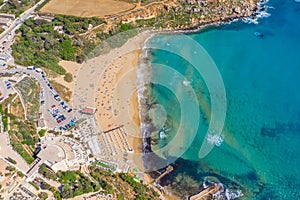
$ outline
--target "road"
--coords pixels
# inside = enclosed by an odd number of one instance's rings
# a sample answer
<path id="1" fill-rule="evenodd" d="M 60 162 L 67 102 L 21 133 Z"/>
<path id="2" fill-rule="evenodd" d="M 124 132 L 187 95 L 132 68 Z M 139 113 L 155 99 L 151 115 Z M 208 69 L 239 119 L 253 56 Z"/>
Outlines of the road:
<path id="1" fill-rule="evenodd" d="M 37 6 L 38 6 L 44 2 L 46 0 L 42 0 L 35 4 L 35 5 L 24 12 L 17 18 L 13 21 L 9 28 L 8 28 L 3 32 L 1 33 L 0 38 L 0 43 L 2 43 L 6 38 L 9 34 L 11 32 L 13 32 L 20 27 L 23 22 L 30 17 L 31 14 L 33 13 Z"/>
<path id="2" fill-rule="evenodd" d="M 2 133 L 0 133 L 0 148 L 1 146 L 0 153 L 0 158 L 4 160 L 4 158 L 5 158 L 9 157 L 14 159 L 17 163 L 18 164 L 14 165 L 18 170 L 22 171 L 22 173 L 27 174 L 25 173 L 29 170 L 29 166 L 25 161 L 17 152 L 13 150 L 12 146 L 10 145 L 8 133 L 6 132 Z"/>

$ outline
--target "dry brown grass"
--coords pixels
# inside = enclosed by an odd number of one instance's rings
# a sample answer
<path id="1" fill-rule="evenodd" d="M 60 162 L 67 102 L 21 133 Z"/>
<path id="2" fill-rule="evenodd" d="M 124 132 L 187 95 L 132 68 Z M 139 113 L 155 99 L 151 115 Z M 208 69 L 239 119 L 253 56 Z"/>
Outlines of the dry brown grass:
<path id="1" fill-rule="evenodd" d="M 65 86 L 57 82 L 52 80 L 53 81 L 50 81 L 51 84 L 55 90 L 60 96 L 64 101 L 69 102 L 70 102 L 70 101 L 72 97 L 72 91 L 68 90 L 70 89 Z"/>
<path id="2" fill-rule="evenodd" d="M 114 15 L 125 11 L 133 9 L 135 6 L 134 4 L 121 1 L 111 0 L 52 0 L 44 6 L 41 10 L 41 12 L 57 14 L 70 15 L 84 17 L 103 17 L 111 15 Z"/>
<path id="3" fill-rule="evenodd" d="M 19 95 L 12 103 L 10 109 L 11 114 L 13 114 L 13 115 L 21 118 L 24 119 L 24 109 L 21 103 L 21 101 L 19 97 Z"/>

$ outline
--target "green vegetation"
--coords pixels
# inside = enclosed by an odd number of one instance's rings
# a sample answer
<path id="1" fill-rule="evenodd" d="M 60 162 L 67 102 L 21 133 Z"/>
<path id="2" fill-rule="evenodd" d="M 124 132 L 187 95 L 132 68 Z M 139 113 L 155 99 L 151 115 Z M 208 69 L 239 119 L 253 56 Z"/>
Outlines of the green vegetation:
<path id="1" fill-rule="evenodd" d="M 2 105 L 7 108 L 8 104 L 11 104 L 11 109 L 12 113 L 7 114 L 7 111 L 5 116 L 10 117 L 10 130 L 8 130 L 9 135 L 11 144 L 14 150 L 18 152 L 24 159 L 30 165 L 34 160 L 33 155 L 36 148 L 36 144 L 39 140 L 37 132 L 36 127 L 38 116 L 39 101 L 39 97 L 40 89 L 38 84 L 31 78 L 27 77 L 20 81 L 16 86 L 20 92 L 23 100 L 26 107 L 27 113 L 27 120 L 24 119 L 24 111 L 21 106 L 17 107 L 19 105 L 11 100 L 15 97 L 13 96 L 4 101 Z"/>
<path id="2" fill-rule="evenodd" d="M 14 0 L 8 0 L 6 4 L 1 8 L 0 12 L 5 13 L 11 14 L 15 14 L 16 16 L 17 17 L 27 9 L 31 7 L 39 1 L 40 0 L 24 0 L 20 1 Z"/>
<path id="3" fill-rule="evenodd" d="M 146 199 L 146 197 L 145 193 L 149 191 L 150 190 L 147 186 L 140 183 L 136 181 L 135 181 L 133 177 L 128 175 L 124 173 L 120 173 L 119 176 L 122 180 L 126 182 L 132 187 L 133 187 L 133 189 L 137 195 L 136 199 Z"/>
<path id="4" fill-rule="evenodd" d="M 15 167 L 11 166 L 7 166 L 5 169 L 11 172 L 15 171 Z"/>
<path id="5" fill-rule="evenodd" d="M 108 171 L 99 168 L 95 166 L 91 166 L 90 169 L 90 173 L 93 178 L 98 181 L 102 188 L 105 188 L 105 193 L 109 193 L 117 195 L 117 199 L 122 199 L 124 198 L 124 194 L 126 194 L 126 199 L 158 199 L 159 196 L 157 192 L 142 183 L 136 182 L 132 176 L 122 173 L 118 174 L 114 174 Z M 111 184 L 112 188 L 110 186 L 106 186 L 107 183 Z"/>
<path id="6" fill-rule="evenodd" d="M 38 114 L 40 103 L 40 88 L 39 84 L 32 78 L 26 77 L 22 80 L 15 86 L 20 92 L 26 108 L 27 114 L 27 118 L 33 120 L 37 120 L 38 118 Z"/>
<path id="7" fill-rule="evenodd" d="M 103 168 L 107 170 L 114 171 L 115 169 L 115 167 L 102 161 L 97 161 L 92 164 L 101 168 Z"/>
<path id="8" fill-rule="evenodd" d="M 104 20 L 95 17 L 89 18 L 83 18 L 72 16 L 55 15 L 54 21 L 50 22 L 40 19 L 29 19 L 19 28 L 20 34 L 16 39 L 16 41 L 12 47 L 14 56 L 16 63 L 21 64 L 26 66 L 31 65 L 48 68 L 58 74 L 62 75 L 66 73 L 65 69 L 58 64 L 59 60 L 62 59 L 72 61 L 82 62 L 86 56 L 95 46 L 92 42 L 84 39 L 79 34 L 87 31 L 90 24 L 94 26 L 104 23 Z"/>
<path id="9" fill-rule="evenodd" d="M 36 190 L 39 190 L 39 187 L 37 185 L 30 181 L 29 184 L 33 186 Z"/>
<path id="10" fill-rule="evenodd" d="M 73 80 L 73 75 L 70 73 L 66 73 L 64 76 L 64 80 L 67 82 L 72 82 Z"/>
<path id="11" fill-rule="evenodd" d="M 45 135 L 46 131 L 47 130 L 41 129 L 38 133 L 40 137 L 43 137 Z"/>
<path id="12" fill-rule="evenodd" d="M 38 141 L 38 137 L 32 137 L 32 134 L 36 132 L 34 132 L 32 133 L 31 131 L 27 132 L 26 130 L 22 129 L 19 132 L 15 131 L 9 131 L 10 141 L 13 148 L 16 151 L 21 155 L 28 164 L 30 164 L 34 161 L 33 154 L 35 147 L 35 145 Z M 21 124 L 26 125 L 21 122 L 20 121 L 20 126 Z M 20 136 L 20 138 L 17 137 Z M 20 142 L 21 140 L 21 144 Z"/>
<path id="13" fill-rule="evenodd" d="M 120 194 L 117 196 L 117 200 L 124 200 L 124 194 Z"/>
<path id="14" fill-rule="evenodd" d="M 7 131 L 8 129 L 8 119 L 7 114 L 8 116 L 8 110 L 7 109 L 3 110 L 2 105 L 1 103 L 0 105 L 0 113 L 2 117 L 2 121 L 4 129 L 4 131 Z"/>
<path id="15" fill-rule="evenodd" d="M 56 199 L 57 200 L 62 200 L 62 198 L 60 192 L 53 187 L 52 186 L 49 190 L 51 191 Z"/>
<path id="16" fill-rule="evenodd" d="M 13 159 L 10 157 L 8 157 L 7 160 L 13 164 L 17 164 L 17 162 Z"/>
<path id="17" fill-rule="evenodd" d="M 4 176 L 6 177 L 11 176 L 11 173 L 5 173 Z"/>
<path id="18" fill-rule="evenodd" d="M 124 199 L 126 193 L 126 199 L 148 199 L 159 200 L 158 195 L 152 188 L 148 188 L 147 186 L 137 182 L 131 176 L 124 174 L 114 174 L 108 171 L 99 168 L 95 166 L 90 166 L 90 173 L 91 179 L 89 178 L 79 171 L 72 171 L 60 172 L 54 173 L 47 168 L 45 164 L 42 164 L 39 169 L 39 173 L 48 178 L 60 182 L 63 186 L 60 194 L 62 198 L 70 198 L 86 193 L 99 191 L 101 187 L 105 195 L 106 194 L 111 194 L 116 195 L 119 200 Z M 41 189 L 49 189 L 51 192 L 51 186 L 46 183 L 42 183 Z"/>
<path id="19" fill-rule="evenodd" d="M 1 27 L 0 28 L 0 34 L 5 31 L 5 29 Z"/>
<path id="20" fill-rule="evenodd" d="M 45 0 L 43 3 L 36 7 L 35 11 L 38 11 L 50 1 L 51 0 Z"/>
<path id="21" fill-rule="evenodd" d="M 63 184 L 61 195 L 62 198 L 70 198 L 86 193 L 98 191 L 100 189 L 99 184 L 97 184 L 93 182 L 87 177 L 79 171 L 70 171 L 62 172 L 60 171 L 55 174 L 49 171 L 49 170 L 45 165 L 41 165 L 39 171 L 42 174 L 46 177 L 50 179 L 56 180 L 62 184 Z"/>
<path id="22" fill-rule="evenodd" d="M 10 138 L 10 142 L 14 150 L 18 152 L 24 159 L 28 164 L 30 164 L 34 161 L 33 154 L 36 147 L 36 143 L 39 141 L 38 137 L 36 133 L 35 124 L 31 121 L 24 121 L 15 119 L 10 123 L 14 126 L 18 128 L 18 131 L 14 130 L 10 130 L 8 131 Z"/>
<path id="23" fill-rule="evenodd" d="M 42 192 L 38 194 L 38 196 L 40 199 L 41 200 L 47 200 L 48 198 L 48 194 L 44 192 Z"/>
<path id="24" fill-rule="evenodd" d="M 17 174 L 19 177 L 23 178 L 25 175 L 20 171 L 18 171 Z"/>
<path id="25" fill-rule="evenodd" d="M 91 182 L 89 178 L 84 175 L 79 171 L 68 171 L 66 172 L 59 172 L 57 173 L 58 181 L 64 185 L 62 189 L 62 194 L 61 194 L 63 198 L 70 198 L 86 193 L 97 191 L 100 189 L 99 185 L 93 182 Z"/>
<path id="26" fill-rule="evenodd" d="M 7 130 L 7 119 L 9 116 L 10 122 L 10 129 L 8 132 L 10 139 L 10 143 L 15 151 L 17 151 L 24 159 L 29 165 L 34 161 L 33 154 L 36 148 L 36 144 L 39 140 L 36 129 L 36 120 L 24 120 L 24 113 L 23 109 L 18 108 L 13 100 L 15 98 L 16 94 L 15 94 L 4 100 L 0 106 L 2 111 L 4 110 L 4 120 L 5 118 L 4 124 Z M 33 85 L 29 84 L 28 87 L 33 87 L 33 88 L 24 88 L 24 93 L 26 101 L 30 101 L 30 99 L 35 99 L 34 97 L 40 93 L 37 91 L 38 94 L 34 94 L 32 93 L 34 87 Z M 34 103 L 28 105 L 28 112 L 30 113 L 31 106 L 35 105 Z M 10 109 L 11 113 L 8 113 L 8 107 L 9 103 L 11 105 Z M 29 89 L 31 92 L 26 93 Z M 33 101 L 39 101 L 38 99 Z M 18 115 L 14 113 L 18 113 Z M 34 113 L 31 114 L 34 115 Z M 15 99 L 16 100 L 19 98 Z"/>

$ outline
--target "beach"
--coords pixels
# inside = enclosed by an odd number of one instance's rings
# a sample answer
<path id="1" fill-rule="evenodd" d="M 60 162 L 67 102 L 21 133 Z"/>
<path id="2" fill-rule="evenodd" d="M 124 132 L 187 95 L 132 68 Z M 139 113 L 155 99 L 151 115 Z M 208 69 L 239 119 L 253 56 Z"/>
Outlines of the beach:
<path id="1" fill-rule="evenodd" d="M 141 134 L 139 125 L 140 123 L 137 94 L 136 89 L 136 70 L 138 66 L 141 50 L 135 50 L 133 51 L 121 56 L 114 60 L 106 67 L 100 78 L 100 81 L 98 85 L 99 90 L 99 94 L 95 103 L 97 110 L 96 116 L 99 128 L 104 131 L 108 131 L 115 128 L 123 125 L 127 131 L 129 136 L 129 143 L 135 152 L 141 152 Z"/>
<path id="2" fill-rule="evenodd" d="M 87 60 L 78 67 L 71 68 L 72 72 L 66 68 L 67 71 L 72 73 L 74 77 L 72 105 L 75 110 L 80 110 L 87 106 L 98 109 L 94 115 L 100 132 L 108 133 L 111 143 L 115 146 L 123 146 L 124 142 L 129 144 L 130 149 L 132 153 L 128 155 L 132 161 L 130 165 L 141 170 L 143 166 L 141 158 L 142 148 L 142 134 L 140 128 L 140 117 L 137 90 L 137 69 L 139 65 L 139 59 L 142 52 L 142 48 L 146 39 L 152 34 L 149 32 L 143 32 L 131 38 L 120 47 L 110 49 L 110 51 L 103 53 L 96 57 Z M 119 157 L 123 155 L 124 151 L 120 151 L 114 156 Z M 65 67 L 71 63 L 65 62 L 61 64 Z M 113 130 L 118 130 L 115 134 Z"/>
<path id="3" fill-rule="evenodd" d="M 67 87 L 73 92 L 74 84 L 76 77 L 77 74 L 80 66 L 80 64 L 72 61 L 67 61 L 63 60 L 59 62 L 59 66 L 60 65 L 68 72 L 66 73 L 71 73 L 73 77 L 73 81 L 72 82 L 68 82 L 64 80 L 64 76 L 61 76 L 63 75 L 54 78 L 54 80 L 62 84 Z"/>
<path id="4" fill-rule="evenodd" d="M 128 40 L 125 44 L 118 48 L 113 49 L 107 54 L 99 56 L 94 59 L 96 63 L 106 63 L 103 68 L 100 78 L 95 91 L 95 107 L 97 111 L 95 115 L 100 130 L 107 132 L 116 128 L 121 127 L 126 131 L 126 139 L 130 147 L 134 151 L 130 154 L 128 154 L 128 159 L 132 161 L 131 166 L 143 171 L 143 165 L 141 157 L 142 153 L 142 135 L 140 125 L 140 114 L 137 89 L 137 71 L 143 47 L 146 39 L 150 37 L 150 32 L 143 32 Z M 112 140 L 118 142 L 118 136 L 112 134 Z"/>

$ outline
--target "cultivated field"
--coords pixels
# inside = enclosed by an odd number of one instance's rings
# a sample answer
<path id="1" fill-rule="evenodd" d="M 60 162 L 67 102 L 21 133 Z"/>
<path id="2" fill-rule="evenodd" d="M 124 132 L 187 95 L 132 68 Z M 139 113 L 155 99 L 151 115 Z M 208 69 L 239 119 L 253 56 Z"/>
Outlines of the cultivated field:
<path id="1" fill-rule="evenodd" d="M 134 4 L 121 1 L 111 0 L 52 0 L 44 6 L 41 10 L 41 12 L 57 14 L 71 15 L 75 16 L 88 17 L 104 17 L 109 15 L 113 15 L 129 10 L 133 9 L 135 6 Z"/>

